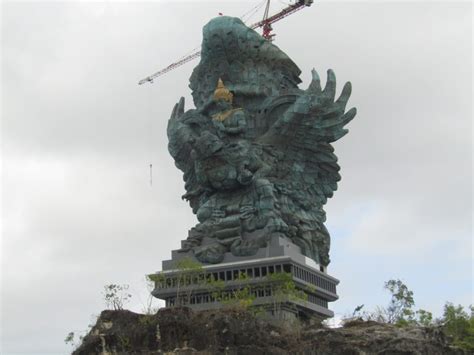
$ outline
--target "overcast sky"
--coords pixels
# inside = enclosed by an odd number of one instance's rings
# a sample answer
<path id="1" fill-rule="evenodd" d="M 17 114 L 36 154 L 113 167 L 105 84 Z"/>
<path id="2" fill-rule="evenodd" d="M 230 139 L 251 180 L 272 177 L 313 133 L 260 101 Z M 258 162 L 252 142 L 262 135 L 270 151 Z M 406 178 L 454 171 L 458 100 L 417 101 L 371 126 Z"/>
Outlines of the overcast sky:
<path id="1" fill-rule="evenodd" d="M 138 80 L 171 63 L 201 43 L 201 27 L 220 12 L 239 17 L 260 1 L 231 2 L 225 0 L 209 2 L 36 2 L 2 2 L 2 240 L 1 289 L 1 354 L 64 354 L 71 350 L 63 341 L 69 331 L 82 332 L 105 307 L 100 293 L 106 283 L 129 284 L 133 296 L 129 308 L 140 312 L 148 296 L 144 275 L 161 269 L 161 260 L 168 259 L 197 220 L 181 197 L 184 191 L 182 176 L 167 152 L 166 124 L 173 105 L 183 95 L 188 109 L 192 107 L 188 79 L 196 61 L 169 73 L 151 85 L 137 86 Z M 340 279 L 339 300 L 330 306 L 340 318 L 362 303 L 369 310 L 388 303 L 389 296 L 383 289 L 384 281 L 400 277 L 414 292 L 416 306 L 441 314 L 445 300 L 466 306 L 472 302 L 472 166 L 471 79 L 472 15 L 470 2 L 344 2 L 322 0 L 274 25 L 277 46 L 287 53 L 302 70 L 303 88 L 308 85 L 313 66 L 324 76 L 328 68 L 334 69 L 340 90 L 345 81 L 352 81 L 353 94 L 349 104 L 358 108 L 358 116 L 349 124 L 350 133 L 335 144 L 343 179 L 326 208 L 332 241 L 330 274 Z M 149 163 L 153 163 L 153 186 L 149 182 Z M 274 12 L 283 6 L 284 0 L 275 2 Z"/>

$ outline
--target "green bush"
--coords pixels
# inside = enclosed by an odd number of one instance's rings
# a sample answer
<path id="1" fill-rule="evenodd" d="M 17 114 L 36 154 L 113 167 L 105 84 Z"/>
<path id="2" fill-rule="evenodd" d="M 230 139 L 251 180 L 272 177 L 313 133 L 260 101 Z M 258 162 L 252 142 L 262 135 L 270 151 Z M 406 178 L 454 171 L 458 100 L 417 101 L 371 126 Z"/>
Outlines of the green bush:
<path id="1" fill-rule="evenodd" d="M 442 316 L 441 322 L 445 334 L 452 338 L 454 344 L 459 347 L 468 350 L 474 350 L 474 307 L 470 305 L 470 314 L 468 314 L 461 305 L 456 306 L 448 301 L 444 307 L 443 318 Z"/>

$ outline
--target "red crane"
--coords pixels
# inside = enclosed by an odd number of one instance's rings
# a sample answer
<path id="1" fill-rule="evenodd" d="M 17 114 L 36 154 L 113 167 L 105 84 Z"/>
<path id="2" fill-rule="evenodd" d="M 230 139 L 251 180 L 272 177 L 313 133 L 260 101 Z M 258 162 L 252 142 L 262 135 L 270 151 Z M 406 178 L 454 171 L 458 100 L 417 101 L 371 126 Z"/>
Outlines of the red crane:
<path id="1" fill-rule="evenodd" d="M 272 24 L 308 6 L 312 6 L 313 0 L 299 0 L 294 4 L 288 6 L 272 16 L 268 17 L 270 0 L 267 0 L 264 16 L 262 20 L 248 27 L 254 29 L 262 27 L 263 32 L 261 36 L 268 40 L 272 41 L 275 35 L 271 33 L 272 29 Z M 201 52 L 197 51 L 173 63 L 161 70 L 139 81 L 139 86 L 148 82 L 152 84 L 154 79 L 200 56 Z"/>

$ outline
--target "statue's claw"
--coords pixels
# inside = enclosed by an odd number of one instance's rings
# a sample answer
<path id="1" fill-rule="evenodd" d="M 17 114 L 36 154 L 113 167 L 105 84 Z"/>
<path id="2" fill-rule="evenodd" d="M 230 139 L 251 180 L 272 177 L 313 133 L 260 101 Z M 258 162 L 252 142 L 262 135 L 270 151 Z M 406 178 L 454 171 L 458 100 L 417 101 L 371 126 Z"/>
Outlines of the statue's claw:
<path id="1" fill-rule="evenodd" d="M 352 89 L 351 83 L 350 82 L 346 82 L 343 88 L 340 96 L 335 103 L 340 109 L 343 112 L 350 97 Z"/>
<path id="2" fill-rule="evenodd" d="M 335 95 L 336 84 L 336 80 L 335 73 L 330 68 L 327 72 L 327 81 L 325 87 L 323 91 L 325 96 L 332 101 L 334 101 Z"/>
<path id="3" fill-rule="evenodd" d="M 181 97 L 179 101 L 178 106 L 177 113 L 179 117 L 183 115 L 184 113 L 185 100 L 184 97 Z"/>
<path id="4" fill-rule="evenodd" d="M 181 97 L 178 103 L 176 103 L 172 111 L 170 118 L 170 120 L 176 120 L 180 118 L 184 113 L 184 109 L 185 101 L 184 97 Z"/>
<path id="5" fill-rule="evenodd" d="M 313 68 L 311 72 L 312 74 L 312 80 L 307 90 L 308 92 L 313 94 L 317 94 L 321 93 L 320 77 L 319 76 L 316 70 Z"/>

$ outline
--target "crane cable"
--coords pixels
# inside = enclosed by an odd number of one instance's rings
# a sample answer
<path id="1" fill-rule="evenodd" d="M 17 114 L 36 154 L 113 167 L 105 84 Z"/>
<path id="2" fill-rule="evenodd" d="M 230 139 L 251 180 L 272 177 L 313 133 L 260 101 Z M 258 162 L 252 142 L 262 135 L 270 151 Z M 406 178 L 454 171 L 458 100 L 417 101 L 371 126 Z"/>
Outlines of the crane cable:
<path id="1" fill-rule="evenodd" d="M 270 0 L 267 0 L 267 1 L 264 13 L 263 20 L 265 20 L 269 17 L 268 16 L 270 5 Z"/>
<path id="2" fill-rule="evenodd" d="M 149 178 L 150 188 L 152 185 L 152 173 L 153 151 L 153 121 L 154 117 L 153 113 L 152 92 L 150 89 L 148 93 L 149 113 L 150 111 L 149 118 L 149 156 Z"/>
<path id="3" fill-rule="evenodd" d="M 241 14 L 240 18 L 244 23 L 250 20 L 260 9 L 268 0 L 264 0 L 252 8 L 242 15 Z M 248 18 L 246 19 L 244 18 L 248 16 Z"/>

